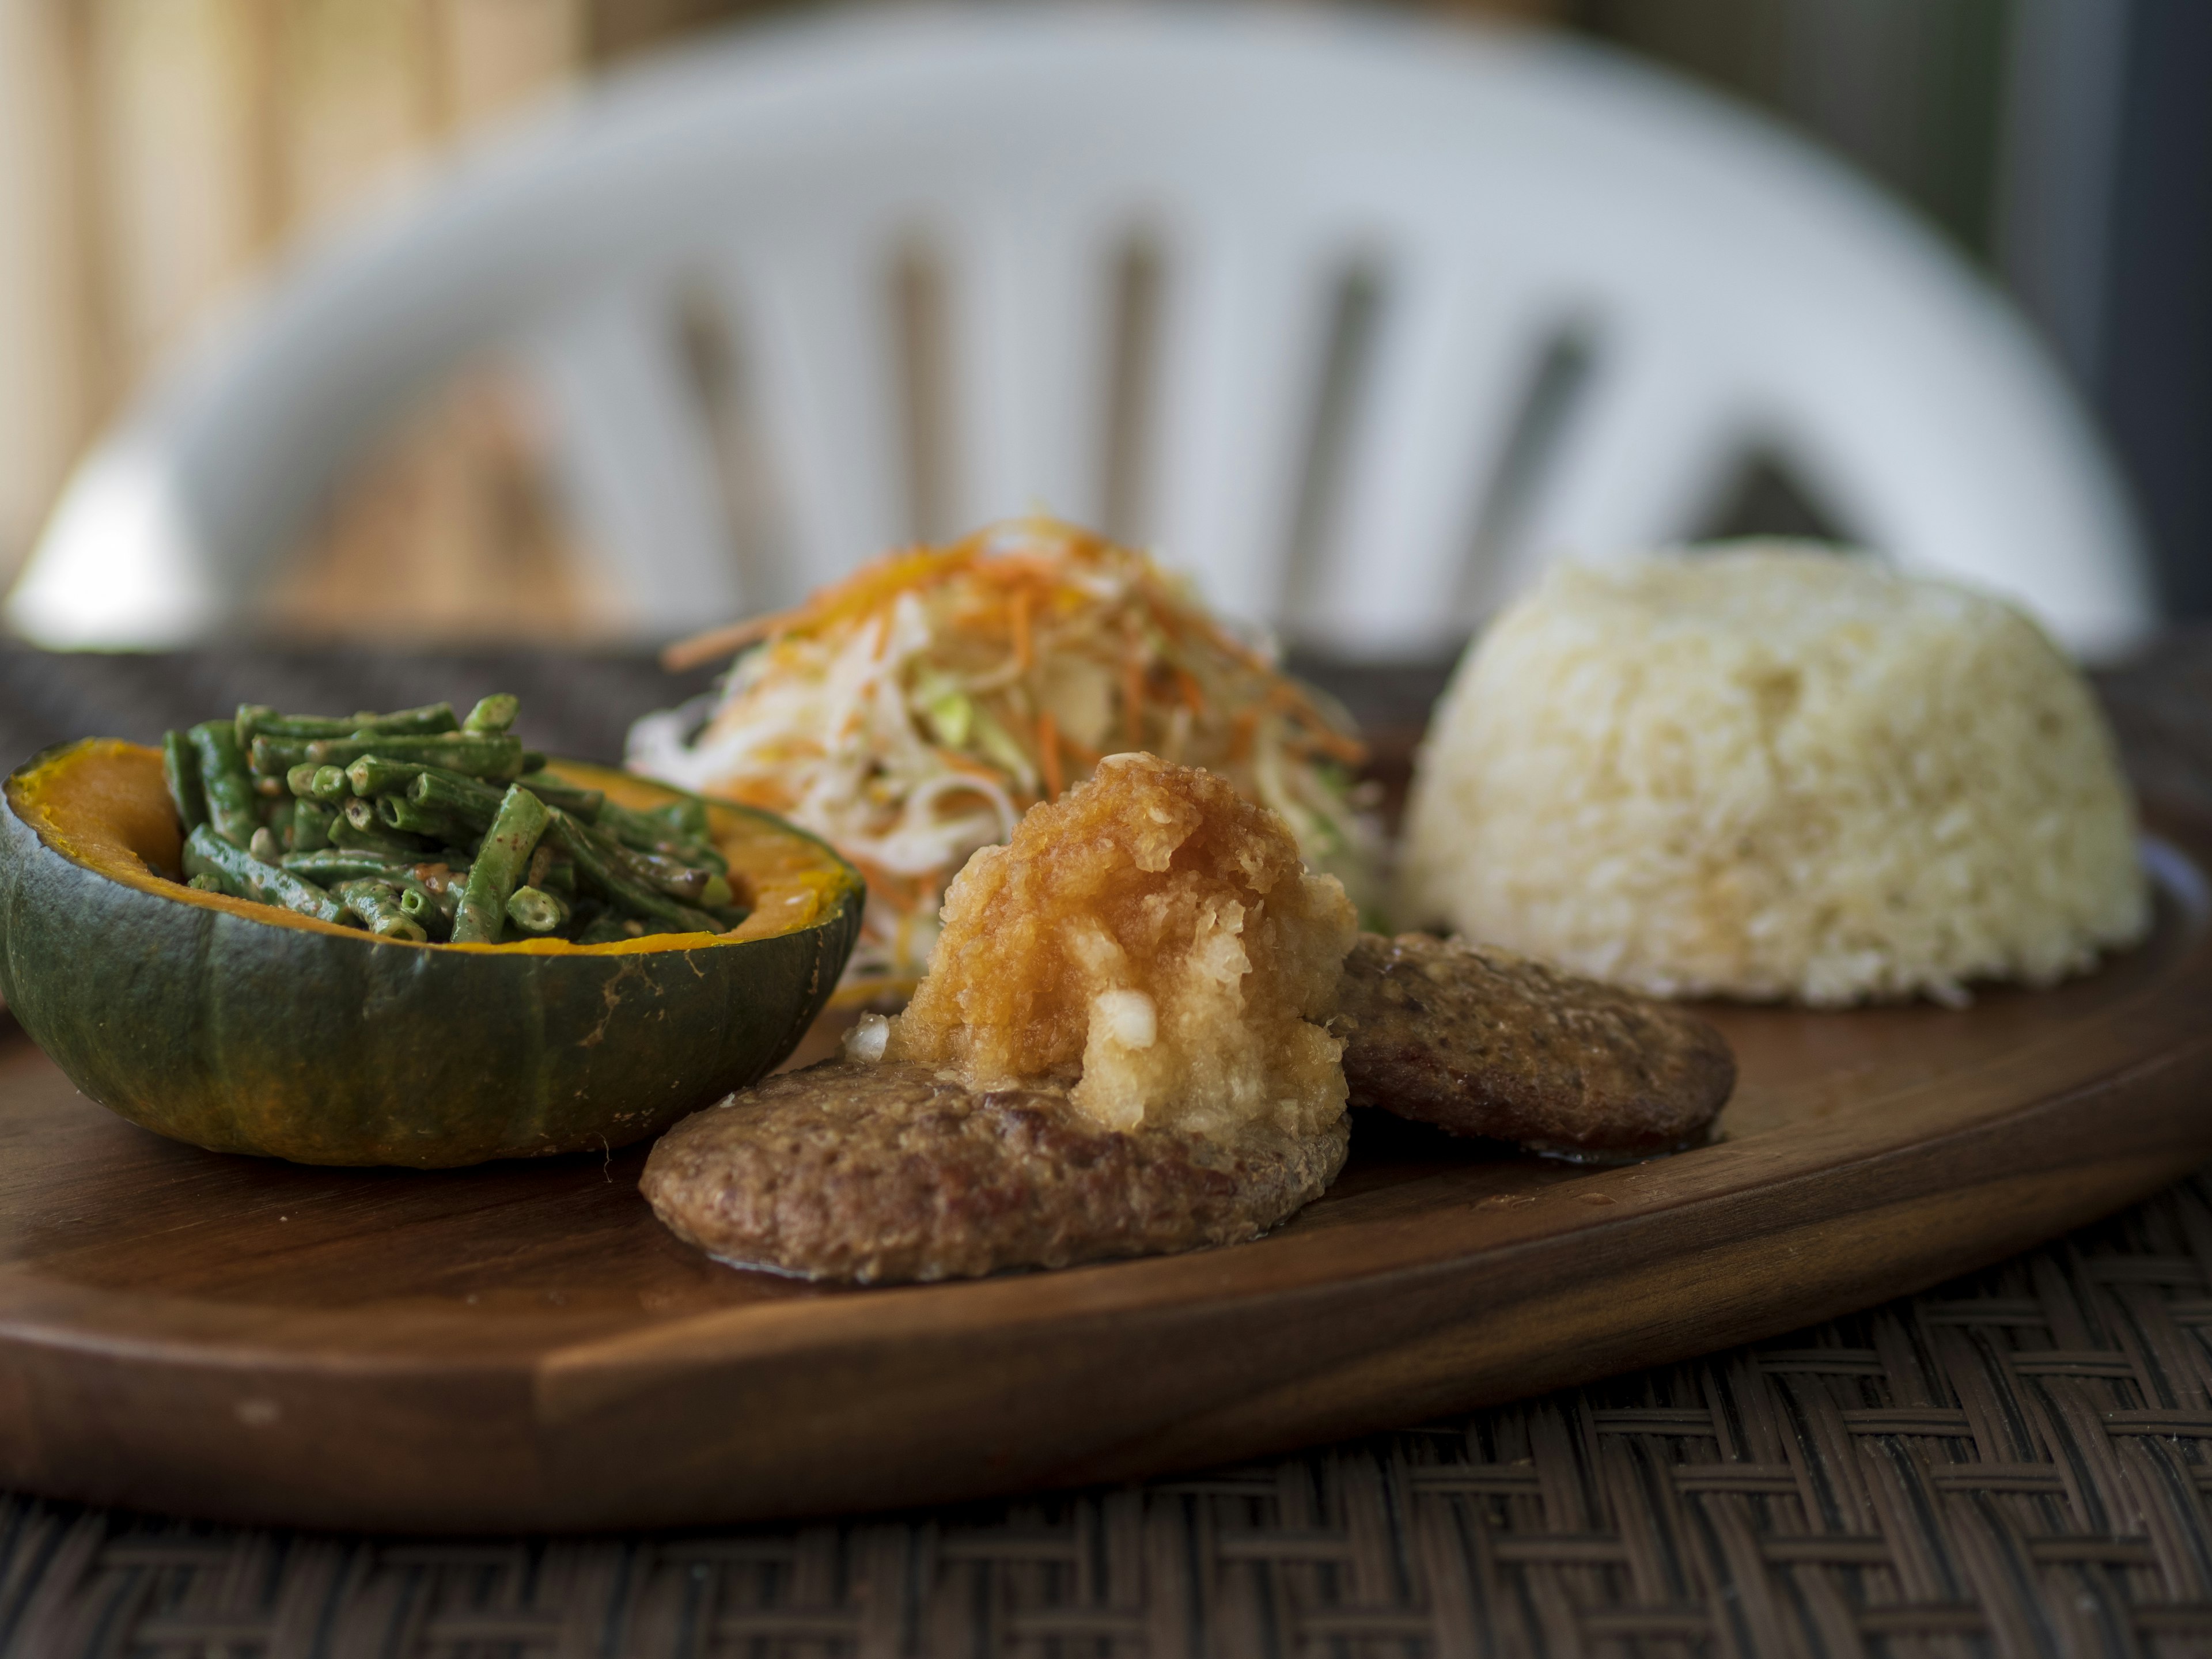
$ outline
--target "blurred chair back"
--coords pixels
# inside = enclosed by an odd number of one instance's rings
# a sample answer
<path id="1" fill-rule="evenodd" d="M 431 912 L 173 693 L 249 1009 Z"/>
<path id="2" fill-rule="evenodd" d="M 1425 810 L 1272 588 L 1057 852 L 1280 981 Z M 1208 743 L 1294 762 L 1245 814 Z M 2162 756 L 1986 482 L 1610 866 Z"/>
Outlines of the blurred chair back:
<path id="1" fill-rule="evenodd" d="M 1776 457 L 1843 526 L 1907 565 L 2014 593 L 2077 648 L 2111 649 L 2148 623 L 2145 567 L 2123 495 L 2077 406 L 2008 307 L 1906 215 L 1799 143 L 1659 75 L 1558 38 L 1306 12 L 1000 9 L 860 13 L 721 40 L 623 75 L 487 148 L 388 216 L 302 256 L 137 410 L 84 465 L 9 604 L 19 628 L 52 643 L 159 644 L 222 629 L 382 423 L 472 354 L 509 351 L 549 394 L 568 498 L 645 636 L 785 603 L 890 544 L 1036 507 L 1137 533 L 1197 574 L 1212 599 L 1346 653 L 1418 653 L 1449 641 L 1553 556 L 1605 555 L 1691 532 L 1753 454 Z M 776 511 L 775 537 L 734 534 L 726 428 L 698 373 L 700 328 L 720 338 Z"/>

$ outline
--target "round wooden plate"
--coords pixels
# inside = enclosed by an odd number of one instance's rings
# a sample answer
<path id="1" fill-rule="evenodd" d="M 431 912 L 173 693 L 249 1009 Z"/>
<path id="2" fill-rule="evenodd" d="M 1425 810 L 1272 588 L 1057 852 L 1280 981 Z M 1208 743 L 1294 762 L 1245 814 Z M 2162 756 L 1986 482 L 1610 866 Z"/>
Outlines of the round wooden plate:
<path id="1" fill-rule="evenodd" d="M 2201 867 L 2212 861 L 2212 830 L 2168 828 L 2152 854 L 2161 886 L 2159 930 L 2145 947 L 2056 992 L 1989 992 L 1967 1010 L 1719 1011 L 1742 1073 L 1715 1145 L 1627 1169 L 1567 1168 L 1370 1117 L 1357 1124 L 1352 1164 L 1331 1194 L 1266 1241 L 1200 1254 L 948 1285 L 865 1291 L 821 1288 L 713 1265 L 664 1232 L 635 1190 L 643 1152 L 434 1174 L 325 1170 L 202 1153 L 133 1128 L 86 1101 L 20 1036 L 0 1051 L 0 1484 L 79 1498 L 257 1521 L 430 1531 L 633 1528 L 911 1504 L 1200 1467 L 1495 1401 L 1796 1328 L 1991 1261 L 2158 1188 L 2212 1154 L 2212 939 Z"/>

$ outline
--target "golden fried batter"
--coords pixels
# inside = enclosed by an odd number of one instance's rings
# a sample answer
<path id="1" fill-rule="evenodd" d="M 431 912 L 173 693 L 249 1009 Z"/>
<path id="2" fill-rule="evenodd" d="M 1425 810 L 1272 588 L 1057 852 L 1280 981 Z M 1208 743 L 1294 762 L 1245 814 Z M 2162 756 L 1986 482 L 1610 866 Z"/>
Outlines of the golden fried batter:
<path id="1" fill-rule="evenodd" d="M 1294 1135 L 1315 1135 L 1336 1121 L 1346 1099 L 1339 1042 L 1325 1030 L 1356 921 L 1336 879 L 1308 875 L 1285 821 L 1212 774 L 1133 753 L 1107 757 L 1091 781 L 1026 814 L 1009 844 L 975 853 L 950 890 L 930 973 L 890 1031 L 885 1057 L 951 1070 L 978 1091 L 1047 1079 L 1072 1083 L 1071 1103 L 1108 1129 L 1172 1128 L 1224 1136 L 1259 1121 Z"/>

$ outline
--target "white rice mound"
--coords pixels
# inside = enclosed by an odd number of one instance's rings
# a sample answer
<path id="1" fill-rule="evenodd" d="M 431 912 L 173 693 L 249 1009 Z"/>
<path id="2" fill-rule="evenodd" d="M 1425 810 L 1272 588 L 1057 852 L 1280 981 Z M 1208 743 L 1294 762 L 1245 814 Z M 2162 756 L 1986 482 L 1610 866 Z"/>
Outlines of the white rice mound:
<path id="1" fill-rule="evenodd" d="M 1997 599 L 1804 544 L 1752 543 L 1554 571 L 1534 594 L 1502 614 L 1460 665 L 1419 758 L 1401 875 L 1401 921 L 1449 929 L 1652 994 L 1797 1000 L 1817 1006 L 1927 995 L 1955 1005 L 1976 979 L 2050 984 L 2143 937 L 2150 918 L 2133 805 L 2108 732 L 2081 675 L 2030 619 Z"/>

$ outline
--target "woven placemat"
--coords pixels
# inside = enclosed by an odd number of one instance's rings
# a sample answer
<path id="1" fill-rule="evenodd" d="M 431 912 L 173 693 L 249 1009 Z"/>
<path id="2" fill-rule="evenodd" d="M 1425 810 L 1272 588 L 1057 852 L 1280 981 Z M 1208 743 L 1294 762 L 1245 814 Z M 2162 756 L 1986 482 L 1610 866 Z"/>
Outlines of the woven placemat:
<path id="1" fill-rule="evenodd" d="M 0 1495 L 0 1656 L 378 1659 L 780 1655 L 1365 1656 L 2202 1655 L 2212 1644 L 2212 1184 L 2203 1175 L 2115 1218 L 1970 1279 L 1793 1336 L 1453 1420 L 1189 1479 L 912 1515 L 650 1537 L 446 1542 L 239 1529 Z M 507 653 L 405 659 L 295 652 L 91 661 L 0 650 L 0 747 L 16 754 L 92 729 L 138 737 L 248 696 L 332 706 L 517 689 L 550 746 L 611 757 L 629 716 L 669 696 L 666 681 L 637 660 Z M 2200 637 L 2103 683 L 2139 775 L 2165 795 L 2212 810 L 2212 668 Z"/>
<path id="2" fill-rule="evenodd" d="M 1279 1460 L 1136 1487 L 883 1518 L 624 1539 L 442 1542 L 251 1531 L 0 1498 L 0 1652 L 10 1656 L 331 1656 L 332 1659 L 464 1659 L 462 1656 L 1137 1656 L 1778 1655 L 2143 1655 L 2212 1652 L 2212 1188 L 2201 1176 L 2106 1223 L 1966 1281 L 1781 1340 L 1486 1413 Z"/>

